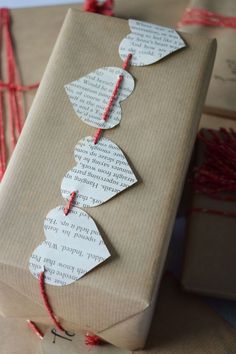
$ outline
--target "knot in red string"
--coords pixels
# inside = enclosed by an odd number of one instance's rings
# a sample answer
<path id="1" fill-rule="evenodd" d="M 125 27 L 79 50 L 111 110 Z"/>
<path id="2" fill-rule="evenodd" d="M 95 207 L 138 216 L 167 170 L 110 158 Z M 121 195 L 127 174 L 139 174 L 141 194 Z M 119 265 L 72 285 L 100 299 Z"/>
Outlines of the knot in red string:
<path id="1" fill-rule="evenodd" d="M 113 14 L 113 0 L 105 0 L 102 4 L 97 1 L 99 0 L 85 0 L 84 5 L 84 10 L 88 12 L 92 12 L 101 14 L 109 16 L 112 16 Z"/>
<path id="2" fill-rule="evenodd" d="M 1 21 L 3 25 L 9 25 L 10 23 L 10 17 L 9 10 L 6 8 L 2 8 L 1 10 L 0 8 L 0 13 Z"/>

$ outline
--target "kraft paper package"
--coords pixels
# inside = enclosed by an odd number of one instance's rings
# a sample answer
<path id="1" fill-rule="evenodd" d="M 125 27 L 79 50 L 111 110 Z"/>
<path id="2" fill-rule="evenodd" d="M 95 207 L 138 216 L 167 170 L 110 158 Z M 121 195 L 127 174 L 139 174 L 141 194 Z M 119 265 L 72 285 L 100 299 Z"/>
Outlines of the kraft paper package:
<path id="1" fill-rule="evenodd" d="M 205 112 L 215 115 L 219 115 L 227 118 L 236 118 L 236 102 L 235 98 L 236 82 L 236 59 L 235 61 L 236 53 L 235 45 L 234 45 L 236 33 L 236 28 L 233 28 L 221 26 L 206 26 L 199 24 L 186 24 L 180 22 L 179 30 L 190 33 L 209 36 L 217 39 L 217 53 L 211 80 L 205 106 Z M 188 6 L 189 10 L 193 8 L 207 10 L 216 14 L 232 17 L 236 18 L 236 2 L 233 0 L 227 0 L 223 1 L 219 0 L 191 0 Z"/>
<path id="2" fill-rule="evenodd" d="M 121 127 L 106 132 L 106 138 L 114 139 L 128 156 L 139 180 L 138 184 L 100 206 L 88 211 L 96 222 L 112 255 L 110 259 L 78 281 L 68 286 L 61 287 L 47 286 L 47 293 L 52 302 L 54 311 L 66 329 L 77 331 L 91 331 L 114 345 L 131 350 L 142 348 L 145 344 L 153 312 L 157 292 L 183 184 L 196 134 L 214 60 L 216 45 L 214 40 L 182 34 L 188 47 L 155 64 L 144 67 L 132 67 L 131 72 L 137 83 L 134 93 L 122 104 L 123 114 Z M 94 134 L 94 129 L 81 122 L 76 116 L 64 90 L 64 85 L 85 75 L 100 67 L 122 65 L 118 53 L 119 42 L 130 32 L 128 21 L 70 10 L 64 23 L 19 141 L 1 185 L 0 206 L 1 243 L 0 248 L 1 312 L 6 316 L 29 318 L 39 323 L 50 323 L 41 299 L 38 282 L 29 272 L 28 263 L 33 250 L 44 240 L 43 221 L 49 210 L 63 202 L 60 192 L 61 177 L 74 165 L 73 151 L 76 144 L 83 136 Z"/>
<path id="3" fill-rule="evenodd" d="M 205 212 L 190 212 L 188 219 L 186 236 L 185 254 L 183 266 L 182 281 L 183 286 L 186 290 L 206 295 L 227 299 L 236 300 L 236 288 L 234 278 L 232 275 L 236 265 L 234 250 L 236 245 L 235 238 L 235 234 L 236 220 L 235 216 L 226 215 L 222 215 L 223 212 L 228 213 L 235 213 L 235 201 L 231 201 L 221 200 L 197 193 L 192 190 L 192 196 L 189 208 L 190 211 L 195 208 L 208 209 L 219 211 L 219 215 Z M 205 161 L 205 146 L 199 141 L 196 148 L 195 165 L 197 166 Z M 216 119 L 209 128 L 215 128 L 214 133 L 220 136 L 219 128 Z M 224 125 L 225 129 L 236 128 L 236 123 L 231 121 Z M 202 130 L 205 136 L 209 136 L 208 130 Z"/>

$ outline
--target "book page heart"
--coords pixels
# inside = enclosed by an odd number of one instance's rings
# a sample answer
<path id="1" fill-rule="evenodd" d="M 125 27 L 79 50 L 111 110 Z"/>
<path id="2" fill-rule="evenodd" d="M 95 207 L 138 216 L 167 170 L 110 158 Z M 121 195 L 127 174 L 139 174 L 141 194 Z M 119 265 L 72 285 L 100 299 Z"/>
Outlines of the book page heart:
<path id="1" fill-rule="evenodd" d="M 134 89 L 134 79 L 129 73 L 122 69 L 117 67 L 107 67 L 103 68 L 100 68 L 77 80 L 65 85 L 65 89 L 76 114 L 82 121 L 96 128 L 109 129 L 119 124 L 122 114 L 120 103 L 130 95 Z M 111 109 L 108 120 L 103 120 L 102 116 L 110 98 L 111 97 L 119 75 L 123 75 L 123 79 L 114 103 Z"/>
<path id="2" fill-rule="evenodd" d="M 83 354 L 87 353 L 90 354 L 133 354 L 127 350 L 118 348 L 108 343 L 103 342 L 102 345 L 93 346 L 93 347 L 85 344 L 85 340 L 84 335 L 77 333 L 69 332 L 67 331 L 63 333 L 58 331 L 54 328 L 50 327 L 45 334 L 42 341 L 42 354 L 76 354 L 80 353 Z"/>
<path id="3" fill-rule="evenodd" d="M 77 208 L 72 208 L 69 213 L 65 215 L 63 206 L 59 206 L 49 212 L 44 221 L 44 231 L 46 239 L 34 251 L 29 262 L 29 270 L 37 279 L 40 272 L 45 271 L 45 283 L 57 286 L 61 286 L 70 284 L 84 276 L 85 274 L 110 257 L 110 253 L 105 245 L 94 221 L 87 213 Z"/>
<path id="4" fill-rule="evenodd" d="M 123 61 L 126 59 L 128 54 L 131 53 L 132 55 L 131 65 L 138 66 L 143 66 L 151 64 L 156 62 L 179 49 L 186 46 L 184 42 L 178 33 L 173 29 L 152 24 L 146 22 L 129 19 L 129 23 L 130 29 L 132 33 L 127 35 L 121 42 L 119 48 L 119 52 L 120 56 Z"/>
<path id="5" fill-rule="evenodd" d="M 76 192 L 76 196 L 73 202 L 74 205 L 81 207 L 95 207 L 107 201 L 119 193 L 137 182 L 137 180 L 126 159 L 123 153 L 119 147 L 111 141 L 105 138 L 99 139 L 98 143 L 94 145 L 93 137 L 89 136 L 81 140 L 75 148 L 75 159 L 77 164 L 72 170 L 68 171 L 62 181 L 61 188 L 61 192 L 63 197 L 68 200 L 72 192 Z"/>

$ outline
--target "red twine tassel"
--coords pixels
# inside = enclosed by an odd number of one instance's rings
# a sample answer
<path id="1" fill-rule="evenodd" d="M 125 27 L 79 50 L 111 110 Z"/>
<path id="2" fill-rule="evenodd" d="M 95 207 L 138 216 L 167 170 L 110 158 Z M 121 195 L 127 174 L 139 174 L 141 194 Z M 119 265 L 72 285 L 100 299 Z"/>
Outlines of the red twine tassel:
<path id="1" fill-rule="evenodd" d="M 207 197 L 231 202 L 236 201 L 236 134 L 233 129 L 228 130 L 221 128 L 218 133 L 212 130 L 207 130 L 207 133 L 201 132 L 198 134 L 198 138 L 204 145 L 204 162 L 199 166 L 194 169 L 193 184 L 195 193 L 206 195 Z M 198 212 L 212 214 L 222 216 L 236 217 L 236 213 L 228 211 L 211 209 L 209 208 L 194 208 L 189 211 L 192 212 Z"/>
<path id="2" fill-rule="evenodd" d="M 178 24 L 178 28 L 179 27 L 187 25 L 197 25 L 208 26 L 217 27 L 236 28 L 236 17 L 224 16 L 220 14 L 212 12 L 208 10 L 199 8 L 187 8 L 185 11 L 183 16 L 181 20 Z"/>
<path id="3" fill-rule="evenodd" d="M 84 3 L 84 10 L 88 12 L 92 12 L 101 14 L 109 16 L 113 16 L 113 7 L 114 3 L 113 0 L 105 0 L 102 4 L 97 0 L 85 0 Z"/>
<path id="4" fill-rule="evenodd" d="M 101 345 L 102 343 L 101 338 L 97 336 L 92 334 L 87 333 L 85 336 L 85 344 L 90 347 L 97 346 L 97 345 Z"/>
<path id="5" fill-rule="evenodd" d="M 2 8 L 0 11 L 0 53 L 3 48 L 3 44 L 5 44 L 6 50 L 7 76 L 7 82 L 4 82 L 0 76 L 0 180 L 1 180 L 6 169 L 7 160 L 6 151 L 7 150 L 6 145 L 4 121 L 3 101 L 4 97 L 2 91 L 7 90 L 8 94 L 9 116 L 10 122 L 11 144 L 11 150 L 13 151 L 23 126 L 23 106 L 22 102 L 23 100 L 22 93 L 37 88 L 39 84 L 38 83 L 33 85 L 25 86 L 21 84 L 18 72 L 14 50 L 10 27 L 10 13 L 8 9 Z"/>

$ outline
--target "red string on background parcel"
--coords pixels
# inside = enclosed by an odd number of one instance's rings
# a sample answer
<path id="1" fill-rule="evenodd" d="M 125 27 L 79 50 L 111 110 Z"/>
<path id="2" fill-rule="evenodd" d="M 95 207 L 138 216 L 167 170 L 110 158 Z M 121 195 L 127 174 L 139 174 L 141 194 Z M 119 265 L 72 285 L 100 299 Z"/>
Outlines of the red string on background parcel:
<path id="1" fill-rule="evenodd" d="M 184 13 L 179 23 L 178 22 L 178 27 L 181 27 L 187 25 L 197 25 L 208 26 L 217 27 L 236 28 L 236 17 L 225 16 L 205 9 L 197 8 L 187 8 Z"/>
<path id="2" fill-rule="evenodd" d="M 13 151 L 23 126 L 23 120 L 24 116 L 23 109 L 23 98 L 22 93 L 37 88 L 39 84 L 38 83 L 33 85 L 25 86 L 21 84 L 16 62 L 15 53 L 14 54 L 13 42 L 10 27 L 10 14 L 9 9 L 3 7 L 0 11 L 0 51 L 1 53 L 5 43 L 6 51 L 7 82 L 3 82 L 3 80 L 0 76 L 0 182 L 6 169 L 7 161 L 7 151 L 5 133 L 5 121 L 3 104 L 4 100 L 4 91 L 7 91 L 8 95 L 9 114 L 11 139 L 11 150 Z"/>
<path id="3" fill-rule="evenodd" d="M 222 128 L 217 132 L 210 129 L 205 134 L 202 130 L 198 135 L 198 139 L 204 144 L 204 162 L 199 166 L 195 167 L 194 172 L 193 183 L 194 191 L 199 194 L 201 194 L 214 199 L 232 202 L 236 201 L 236 132 L 232 129 L 227 130 Z M 236 212 L 230 212 L 222 210 L 203 208 L 192 208 L 189 212 L 198 212 L 212 214 L 222 216 L 236 217 Z"/>
<path id="4" fill-rule="evenodd" d="M 100 2 L 97 0 L 85 0 L 84 3 L 84 10 L 88 12 L 92 12 L 110 16 L 113 16 L 113 9 L 114 1 L 112 0 L 106 0 L 102 3 L 98 3 Z"/>

